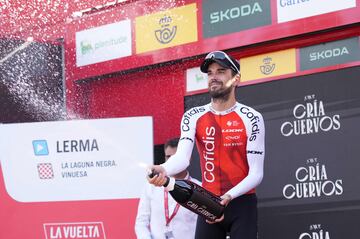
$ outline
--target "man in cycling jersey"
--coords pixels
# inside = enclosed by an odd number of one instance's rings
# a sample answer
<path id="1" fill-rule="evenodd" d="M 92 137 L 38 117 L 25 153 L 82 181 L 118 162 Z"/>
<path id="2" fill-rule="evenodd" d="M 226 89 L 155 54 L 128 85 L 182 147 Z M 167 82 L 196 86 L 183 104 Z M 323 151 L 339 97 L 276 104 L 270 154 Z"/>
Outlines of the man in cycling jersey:
<path id="1" fill-rule="evenodd" d="M 177 152 L 166 163 L 150 168 L 160 174 L 148 180 L 152 185 L 161 186 L 165 183 L 165 175 L 173 175 L 189 167 L 189 162 L 194 144 L 196 142 L 200 158 L 202 178 L 202 186 L 222 198 L 222 204 L 226 206 L 223 217 L 212 223 L 198 217 L 195 239 L 225 238 L 228 232 L 231 239 L 257 239 L 257 201 L 255 189 L 260 183 L 263 177 L 263 169 L 265 150 L 264 140 L 265 136 L 264 120 L 261 114 L 252 108 L 236 101 L 235 94 L 235 89 L 240 80 L 240 67 L 238 61 L 221 51 L 209 52 L 199 68 L 208 75 L 208 89 L 212 99 L 209 104 L 193 108 L 184 113 L 181 124 L 181 135 Z"/>

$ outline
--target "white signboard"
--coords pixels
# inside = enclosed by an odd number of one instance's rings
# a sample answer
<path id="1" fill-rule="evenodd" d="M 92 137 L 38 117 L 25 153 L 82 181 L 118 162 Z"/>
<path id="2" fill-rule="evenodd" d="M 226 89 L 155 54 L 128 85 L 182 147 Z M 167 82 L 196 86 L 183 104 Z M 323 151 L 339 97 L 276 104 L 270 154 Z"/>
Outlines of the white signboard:
<path id="1" fill-rule="evenodd" d="M 200 90 L 203 90 L 208 88 L 208 84 L 207 75 L 204 73 L 202 73 L 199 67 L 197 67 L 193 68 L 187 69 L 186 74 L 186 91 L 189 92 Z"/>
<path id="2" fill-rule="evenodd" d="M 78 67 L 87 65 L 106 61 L 128 56 L 132 55 L 131 41 L 131 20 L 125 20 L 123 21 L 98 27 L 85 30 L 84 31 L 76 32 L 76 64 Z"/>
<path id="3" fill-rule="evenodd" d="M 303 0 L 299 1 L 283 0 L 277 0 L 277 14 L 279 23 L 286 22 L 294 20 L 323 14 L 337 11 L 354 7 L 356 7 L 356 0 Z"/>
<path id="4" fill-rule="evenodd" d="M 81 200 L 122 199 L 140 198 L 141 190 L 146 182 L 146 167 L 153 163 L 153 134 L 152 117 L 135 117 L 131 118 L 86 120 L 12 124 L 0 124 L 0 135 L 1 167 L 3 171 L 4 179 L 7 192 L 14 199 L 21 202 L 66 201 Z"/>

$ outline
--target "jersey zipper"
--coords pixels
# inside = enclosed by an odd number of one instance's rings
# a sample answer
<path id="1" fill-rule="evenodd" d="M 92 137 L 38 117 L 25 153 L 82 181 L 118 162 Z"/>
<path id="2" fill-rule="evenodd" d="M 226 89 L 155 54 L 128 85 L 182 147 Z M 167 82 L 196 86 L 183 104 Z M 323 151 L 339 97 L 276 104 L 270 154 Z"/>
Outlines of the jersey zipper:
<path id="1" fill-rule="evenodd" d="M 221 150 L 223 143 L 223 131 L 222 116 L 223 115 L 219 114 L 220 133 L 220 144 L 218 148 L 218 153 L 219 169 L 219 191 L 220 195 L 218 196 L 223 196 L 221 195 L 222 193 L 222 178 L 221 161 L 221 157 L 220 153 L 223 151 Z"/>

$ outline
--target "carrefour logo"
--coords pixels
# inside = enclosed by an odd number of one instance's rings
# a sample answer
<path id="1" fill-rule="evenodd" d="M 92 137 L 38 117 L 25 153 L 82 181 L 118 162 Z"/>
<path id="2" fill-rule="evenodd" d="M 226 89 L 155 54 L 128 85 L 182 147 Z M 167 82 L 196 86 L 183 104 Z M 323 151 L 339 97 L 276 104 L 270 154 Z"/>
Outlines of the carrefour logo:
<path id="1" fill-rule="evenodd" d="M 337 11 L 350 8 L 356 7 L 356 0 L 348 0 L 344 1 L 332 0 L 327 1 L 321 0 L 277 0 L 277 15 L 279 23 L 286 22 L 298 19 L 314 16 Z"/>
<path id="2" fill-rule="evenodd" d="M 46 140 L 33 140 L 32 142 L 34 153 L 37 157 L 38 156 L 48 155 L 49 153 L 47 142 Z"/>
<path id="3" fill-rule="evenodd" d="M 308 2 L 309 0 L 294 1 L 290 0 L 280 0 L 279 3 L 281 7 L 285 7 L 299 4 L 303 4 L 304 2 Z"/>

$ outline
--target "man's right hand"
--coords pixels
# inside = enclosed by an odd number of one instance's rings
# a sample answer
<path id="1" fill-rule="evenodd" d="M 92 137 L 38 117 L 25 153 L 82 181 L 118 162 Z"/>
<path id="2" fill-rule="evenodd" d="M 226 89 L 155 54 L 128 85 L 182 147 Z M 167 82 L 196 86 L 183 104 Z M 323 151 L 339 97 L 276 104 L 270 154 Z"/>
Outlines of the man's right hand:
<path id="1" fill-rule="evenodd" d="M 154 165 L 149 168 L 149 171 L 156 173 L 151 179 L 148 174 L 147 178 L 149 183 L 154 185 L 157 186 L 163 186 L 166 182 L 167 181 L 166 177 L 167 175 L 165 170 L 162 166 L 158 165 Z"/>

